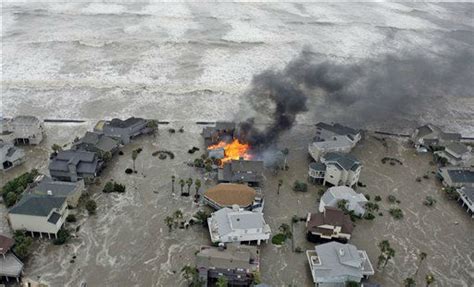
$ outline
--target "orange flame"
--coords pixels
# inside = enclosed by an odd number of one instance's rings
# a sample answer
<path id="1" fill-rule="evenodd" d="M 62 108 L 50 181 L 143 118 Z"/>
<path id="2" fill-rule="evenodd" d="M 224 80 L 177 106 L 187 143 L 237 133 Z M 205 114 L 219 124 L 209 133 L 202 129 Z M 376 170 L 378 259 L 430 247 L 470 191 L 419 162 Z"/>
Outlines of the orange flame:
<path id="1" fill-rule="evenodd" d="M 231 143 L 227 143 L 223 141 L 221 141 L 218 143 L 214 145 L 209 146 L 207 150 L 212 150 L 220 148 L 224 148 L 224 157 L 225 158 L 221 159 L 222 165 L 227 162 L 233 160 L 237 160 L 241 158 L 246 159 L 246 160 L 251 159 L 251 157 L 248 153 L 250 147 L 248 144 L 242 143 L 237 139 L 234 139 Z"/>

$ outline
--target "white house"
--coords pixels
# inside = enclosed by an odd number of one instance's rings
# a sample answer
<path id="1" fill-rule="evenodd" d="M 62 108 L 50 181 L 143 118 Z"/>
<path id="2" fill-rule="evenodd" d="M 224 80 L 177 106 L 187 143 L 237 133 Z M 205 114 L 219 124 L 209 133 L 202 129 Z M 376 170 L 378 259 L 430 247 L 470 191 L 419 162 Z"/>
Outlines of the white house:
<path id="1" fill-rule="evenodd" d="M 367 253 L 363 250 L 358 250 L 353 244 L 343 244 L 335 241 L 316 246 L 314 250 L 308 250 L 306 253 L 314 284 L 317 287 L 323 287 L 346 286 L 345 283 L 349 281 L 361 282 L 363 278 L 373 275 L 375 272 Z"/>
<path id="2" fill-rule="evenodd" d="M 44 130 L 43 123 L 37 118 L 33 116 L 18 116 L 11 119 L 1 119 L 2 130 L 0 133 L 0 139 L 5 142 L 15 144 L 29 144 L 36 145 L 40 143 L 43 139 L 43 134 Z"/>
<path id="3" fill-rule="evenodd" d="M 338 186 L 336 187 L 332 187 L 327 190 L 321 198 L 319 208 L 319 212 L 324 212 L 327 206 L 334 207 L 338 207 L 338 202 L 342 200 L 347 200 L 346 210 L 353 211 L 355 215 L 363 216 L 366 212 L 365 205 L 368 201 L 363 194 L 356 193 L 352 188 L 345 186 Z"/>
<path id="4" fill-rule="evenodd" d="M 474 188 L 474 167 L 443 167 L 438 170 L 438 176 L 441 180 L 443 185 L 447 187 L 464 187 L 462 186 Z"/>
<path id="5" fill-rule="evenodd" d="M 321 163 L 325 164 L 326 168 L 323 181 L 323 185 L 328 183 L 335 186 L 339 186 L 343 185 L 351 187 L 355 185 L 358 182 L 362 166 L 358 159 L 349 154 L 335 153 L 328 153 L 320 157 Z"/>
<path id="6" fill-rule="evenodd" d="M 263 213 L 247 211 L 241 209 L 237 206 L 233 206 L 233 208 L 223 208 L 213 213 L 208 219 L 208 225 L 212 243 L 220 242 L 225 243 L 230 242 L 257 241 L 258 246 L 262 240 L 266 241 L 270 238 L 271 232 L 269 225 L 264 221 Z"/>
<path id="7" fill-rule="evenodd" d="M 320 122 L 316 126 L 317 128 L 316 135 L 313 142 L 308 146 L 308 151 L 311 156 L 315 161 L 319 161 L 321 156 L 329 152 L 349 153 L 356 144 L 360 141 L 361 137 L 360 131 L 347 127 L 341 125 L 336 123 L 332 125 Z"/>
<path id="8" fill-rule="evenodd" d="M 50 238 L 53 234 L 55 237 L 63 225 L 68 214 L 66 197 L 59 197 L 48 195 L 43 195 L 25 194 L 20 201 L 11 208 L 8 215 L 10 224 L 13 230 L 25 230 L 31 232 L 33 236 L 35 232 L 39 232 L 40 238 L 45 232 Z"/>
<path id="9" fill-rule="evenodd" d="M 463 164 L 468 162 L 474 157 L 472 151 L 471 147 L 461 143 L 457 142 L 450 142 L 445 145 L 443 150 L 435 151 L 434 154 L 441 158 L 445 158 L 447 162 L 451 165 L 455 166 Z"/>
<path id="10" fill-rule="evenodd" d="M 0 171 L 5 171 L 10 169 L 23 163 L 24 163 L 25 159 L 25 154 L 23 150 L 14 146 L 15 145 L 11 144 L 0 142 Z"/>
<path id="11" fill-rule="evenodd" d="M 474 217 L 474 188 L 461 187 L 463 188 L 459 188 L 456 190 L 459 195 L 459 197 L 458 201 L 462 201 L 462 206 L 467 208 L 467 211 L 472 214 L 472 217 Z"/>

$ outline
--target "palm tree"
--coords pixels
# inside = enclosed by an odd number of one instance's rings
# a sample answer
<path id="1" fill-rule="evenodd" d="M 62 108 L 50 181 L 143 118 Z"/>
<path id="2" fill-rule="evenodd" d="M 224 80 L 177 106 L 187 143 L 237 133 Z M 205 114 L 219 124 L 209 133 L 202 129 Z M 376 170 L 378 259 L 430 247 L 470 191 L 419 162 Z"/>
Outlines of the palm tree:
<path id="1" fill-rule="evenodd" d="M 174 193 L 174 186 L 176 177 L 174 175 L 171 177 L 172 181 L 172 193 Z"/>
<path id="2" fill-rule="evenodd" d="M 137 150 L 133 150 L 132 153 L 133 167 L 133 171 L 136 172 L 135 163 L 136 160 L 138 156 L 138 152 Z"/>
<path id="3" fill-rule="evenodd" d="M 165 222 L 169 229 L 169 232 L 173 231 L 172 230 L 172 228 L 174 220 L 172 217 L 168 216 L 167 216 L 164 221 L 165 221 Z"/>
<path id="4" fill-rule="evenodd" d="M 282 154 L 283 153 L 285 157 L 284 164 L 284 170 L 286 170 L 287 164 L 287 158 L 289 153 L 289 149 L 287 148 L 286 148 L 282 150 Z"/>
<path id="5" fill-rule="evenodd" d="M 195 185 L 196 196 L 195 194 L 196 198 L 198 195 L 199 190 L 201 186 L 201 181 L 200 179 L 196 179 L 194 183 Z"/>
<path id="6" fill-rule="evenodd" d="M 425 259 L 426 259 L 427 255 L 425 252 L 421 252 L 419 255 L 419 263 L 416 270 L 415 275 L 417 274 L 422 263 Z"/>
<path id="7" fill-rule="evenodd" d="M 225 276 L 221 275 L 220 275 L 217 280 L 216 285 L 216 287 L 227 287 L 228 285 L 228 280 Z"/>
<path id="8" fill-rule="evenodd" d="M 188 197 L 190 193 L 190 189 L 193 183 L 193 179 L 192 178 L 188 178 L 186 181 L 186 183 L 188 188 L 186 196 L 187 195 Z"/>
<path id="9" fill-rule="evenodd" d="M 281 193 L 280 192 L 280 189 L 283 183 L 283 180 L 281 179 L 278 180 L 278 185 L 277 194 Z"/>
<path id="10" fill-rule="evenodd" d="M 378 258 L 379 259 L 378 264 L 378 268 L 383 262 L 383 267 L 384 269 L 388 262 L 388 261 L 395 256 L 395 251 L 393 248 L 392 249 L 388 240 L 383 240 L 378 244 L 379 250 L 380 248 L 381 253 Z"/>
<path id="11" fill-rule="evenodd" d="M 181 189 L 181 195 L 183 195 L 183 189 L 185 185 L 185 183 L 184 179 L 180 179 L 179 182 Z"/>
<path id="12" fill-rule="evenodd" d="M 434 274 L 427 274 L 425 278 L 426 284 L 427 287 L 432 284 L 435 280 L 434 276 L 432 275 Z"/>
<path id="13" fill-rule="evenodd" d="M 405 279 L 404 282 L 404 287 L 414 287 L 416 286 L 416 282 L 415 281 L 412 277 L 409 277 Z"/>

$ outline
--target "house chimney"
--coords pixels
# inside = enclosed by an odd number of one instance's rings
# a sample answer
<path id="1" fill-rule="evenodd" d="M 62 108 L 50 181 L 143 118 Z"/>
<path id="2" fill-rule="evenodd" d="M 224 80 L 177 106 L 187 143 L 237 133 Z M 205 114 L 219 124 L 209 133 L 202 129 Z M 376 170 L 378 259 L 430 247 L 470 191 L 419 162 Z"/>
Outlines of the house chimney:
<path id="1" fill-rule="evenodd" d="M 232 210 L 236 212 L 238 212 L 240 209 L 239 205 L 235 204 L 233 205 L 232 206 Z"/>
<path id="2" fill-rule="evenodd" d="M 218 244 L 218 250 L 220 251 L 224 251 L 225 249 L 225 244 L 221 242 Z"/>
<path id="3" fill-rule="evenodd" d="M 47 195 L 52 196 L 53 194 L 51 190 L 47 190 Z"/>

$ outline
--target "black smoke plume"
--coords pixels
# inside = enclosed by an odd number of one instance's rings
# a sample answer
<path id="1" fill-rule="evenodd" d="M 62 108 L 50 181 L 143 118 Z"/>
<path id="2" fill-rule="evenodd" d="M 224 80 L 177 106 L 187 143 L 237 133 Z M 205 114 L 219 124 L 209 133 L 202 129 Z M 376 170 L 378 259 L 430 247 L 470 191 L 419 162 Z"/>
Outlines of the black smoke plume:
<path id="1" fill-rule="evenodd" d="M 256 129 L 253 117 L 244 121 L 240 125 L 241 134 L 250 144 L 258 146 L 268 146 L 274 143 L 282 132 L 290 129 L 295 124 L 296 116 L 309 110 L 320 115 L 331 115 L 336 118 L 329 119 L 348 122 L 359 127 L 364 127 L 369 124 L 380 123 L 391 124 L 409 115 L 413 118 L 426 111 L 442 114 L 448 111 L 448 103 L 463 98 L 472 98 L 474 94 L 473 84 L 474 80 L 474 50 L 452 51 L 448 55 L 438 56 L 429 56 L 412 54 L 403 56 L 387 55 L 376 59 L 347 64 L 336 63 L 328 61 L 318 61 L 319 55 L 314 53 L 309 49 L 304 49 L 300 55 L 289 63 L 283 70 L 267 70 L 253 78 L 251 87 L 247 95 L 251 107 L 258 113 L 265 113 L 271 120 L 271 124 L 263 130 Z"/>

